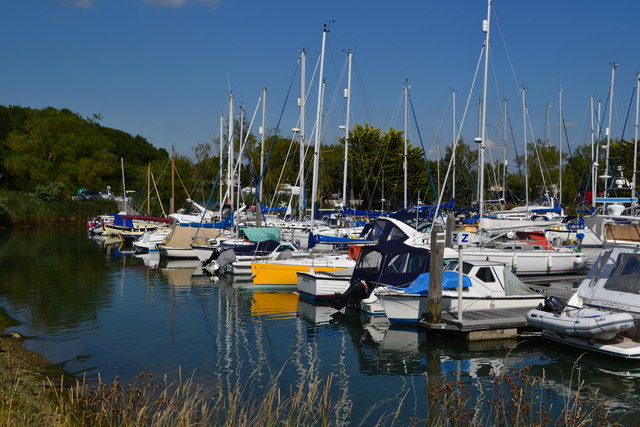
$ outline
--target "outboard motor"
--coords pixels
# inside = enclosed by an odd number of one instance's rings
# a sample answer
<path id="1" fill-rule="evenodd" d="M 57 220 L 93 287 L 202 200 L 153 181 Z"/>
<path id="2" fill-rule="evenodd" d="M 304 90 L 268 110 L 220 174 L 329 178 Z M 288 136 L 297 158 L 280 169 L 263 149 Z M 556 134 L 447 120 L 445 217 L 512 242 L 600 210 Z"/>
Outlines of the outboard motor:
<path id="1" fill-rule="evenodd" d="M 343 293 L 336 293 L 330 305 L 333 309 L 339 310 L 348 305 L 354 305 L 364 299 L 368 298 L 371 293 L 372 289 L 364 280 L 361 280 L 353 284 Z"/>
<path id="2" fill-rule="evenodd" d="M 227 265 L 229 265 L 237 260 L 235 252 L 232 248 L 228 248 L 230 249 L 223 250 L 219 255 L 216 261 L 221 272 L 226 272 Z"/>
<path id="3" fill-rule="evenodd" d="M 560 313 L 566 306 L 566 304 L 556 296 L 547 296 L 544 301 L 544 303 L 538 308 L 544 311 L 552 313 Z"/>

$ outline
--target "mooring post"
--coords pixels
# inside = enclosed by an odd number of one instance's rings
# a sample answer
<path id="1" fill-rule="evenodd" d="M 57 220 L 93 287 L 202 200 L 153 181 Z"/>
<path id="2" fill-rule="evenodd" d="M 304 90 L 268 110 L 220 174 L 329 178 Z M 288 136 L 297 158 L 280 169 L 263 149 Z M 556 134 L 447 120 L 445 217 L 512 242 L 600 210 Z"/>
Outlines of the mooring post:
<path id="1" fill-rule="evenodd" d="M 445 243 L 445 247 L 449 248 L 453 248 L 453 233 L 455 225 L 455 219 L 453 213 L 449 212 L 447 215 L 446 225 L 445 230 L 446 236 Z"/>
<path id="2" fill-rule="evenodd" d="M 443 265 L 443 259 L 445 238 L 442 224 L 438 224 L 434 223 L 431 234 L 430 267 L 430 275 L 427 317 L 427 323 L 433 324 L 437 324 L 441 323 L 442 302 L 442 287 Z"/>

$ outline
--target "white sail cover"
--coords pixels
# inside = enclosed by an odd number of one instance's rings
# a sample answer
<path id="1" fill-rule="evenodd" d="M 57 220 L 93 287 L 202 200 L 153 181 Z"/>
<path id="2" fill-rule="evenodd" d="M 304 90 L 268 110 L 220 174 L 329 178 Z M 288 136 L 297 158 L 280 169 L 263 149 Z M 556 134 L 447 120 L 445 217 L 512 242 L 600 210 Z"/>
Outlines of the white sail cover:
<path id="1" fill-rule="evenodd" d="M 498 232 L 532 230 L 542 230 L 561 225 L 561 222 L 553 221 L 540 221 L 524 220 L 504 219 L 482 218 L 481 217 L 478 228 L 488 231 Z"/>
<path id="2" fill-rule="evenodd" d="M 589 273 L 578 288 L 577 293 L 585 304 L 595 307 L 632 313 L 635 318 L 640 318 L 640 249 L 615 247 L 602 252 Z"/>

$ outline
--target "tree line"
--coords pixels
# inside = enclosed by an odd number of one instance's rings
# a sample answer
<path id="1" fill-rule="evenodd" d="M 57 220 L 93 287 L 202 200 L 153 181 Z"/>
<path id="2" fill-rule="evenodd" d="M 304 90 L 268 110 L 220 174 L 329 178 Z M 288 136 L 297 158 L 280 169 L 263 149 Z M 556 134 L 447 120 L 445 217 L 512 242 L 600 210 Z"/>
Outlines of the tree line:
<path id="1" fill-rule="evenodd" d="M 0 106 L 0 188 L 33 193 L 49 199 L 69 199 L 81 188 L 103 189 L 110 186 L 115 194 L 122 194 L 123 172 L 126 189 L 132 190 L 140 212 L 146 213 L 148 177 L 152 179 L 151 214 L 158 215 L 168 212 L 171 195 L 171 155 L 164 149 L 155 147 L 143 137 L 100 125 L 100 115 L 83 117 L 67 109 Z M 391 211 L 402 208 L 404 201 L 404 132 L 392 128 L 385 130 L 366 124 L 357 124 L 350 133 L 348 147 L 347 198 L 354 208 Z M 264 146 L 265 170 L 260 170 L 261 142 L 245 127 L 243 133 L 246 145 L 242 146 L 237 131 L 233 139 L 235 153 L 242 156 L 238 187 L 247 190 L 239 193 L 247 205 L 255 204 L 255 190 L 262 183 L 262 204 L 277 206 L 288 205 L 290 200 L 281 191 L 286 184 L 297 186 L 300 168 L 300 139 L 278 134 L 267 136 Z M 558 185 L 561 167 L 563 172 L 563 205 L 576 208 L 589 189 L 591 176 L 591 145 L 583 145 L 564 153 L 560 167 L 558 148 L 541 141 L 527 143 L 529 201 Z M 186 199 L 218 202 L 220 182 L 226 182 L 226 137 L 200 143 L 192 150 L 195 160 L 180 153 L 175 156 L 175 205 L 178 209 Z M 440 159 L 427 158 L 422 147 L 412 142 L 407 149 L 407 184 L 408 204 L 434 203 L 441 192 L 445 203 L 453 197 L 452 172 L 444 183 L 453 150 L 449 143 L 440 154 Z M 516 204 L 524 201 L 524 154 L 518 154 L 513 165 L 506 169 L 502 159 L 485 162 L 486 199 L 498 198 L 506 181 L 507 203 Z M 345 139 L 322 145 L 319 159 L 318 198 L 323 201 L 342 199 Z M 456 147 L 455 202 L 457 207 L 471 206 L 477 199 L 478 157 L 477 144 L 470 145 L 461 140 Z M 620 166 L 629 180 L 633 165 L 633 143 L 622 140 L 612 142 L 609 153 L 612 172 Z M 306 200 L 310 198 L 313 148 L 307 141 L 304 162 Z M 221 145 L 223 164 L 220 168 Z M 601 161 L 599 172 L 605 167 Z"/>

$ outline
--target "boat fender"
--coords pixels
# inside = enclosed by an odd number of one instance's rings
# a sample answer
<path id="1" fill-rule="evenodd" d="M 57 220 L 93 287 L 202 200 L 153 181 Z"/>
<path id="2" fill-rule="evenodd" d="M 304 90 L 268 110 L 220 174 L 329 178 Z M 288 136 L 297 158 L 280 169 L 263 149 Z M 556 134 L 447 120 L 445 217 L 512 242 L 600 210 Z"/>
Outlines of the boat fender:
<path id="1" fill-rule="evenodd" d="M 574 260 L 574 265 L 577 267 L 581 267 L 584 262 L 584 261 L 580 255 L 577 255 L 575 259 Z"/>
<path id="2" fill-rule="evenodd" d="M 551 270 L 553 267 L 553 262 L 551 254 L 549 254 L 547 258 L 547 266 L 548 270 Z"/>
<path id="3" fill-rule="evenodd" d="M 518 262 L 518 258 L 517 253 L 514 252 L 512 259 L 512 263 L 511 261 L 512 267 L 512 271 L 514 271 L 515 272 L 518 268 L 519 267 Z"/>
<path id="4" fill-rule="evenodd" d="M 362 247 L 363 246 L 355 245 L 351 245 L 348 249 L 348 255 L 352 260 L 357 261 L 359 257 Z"/>

